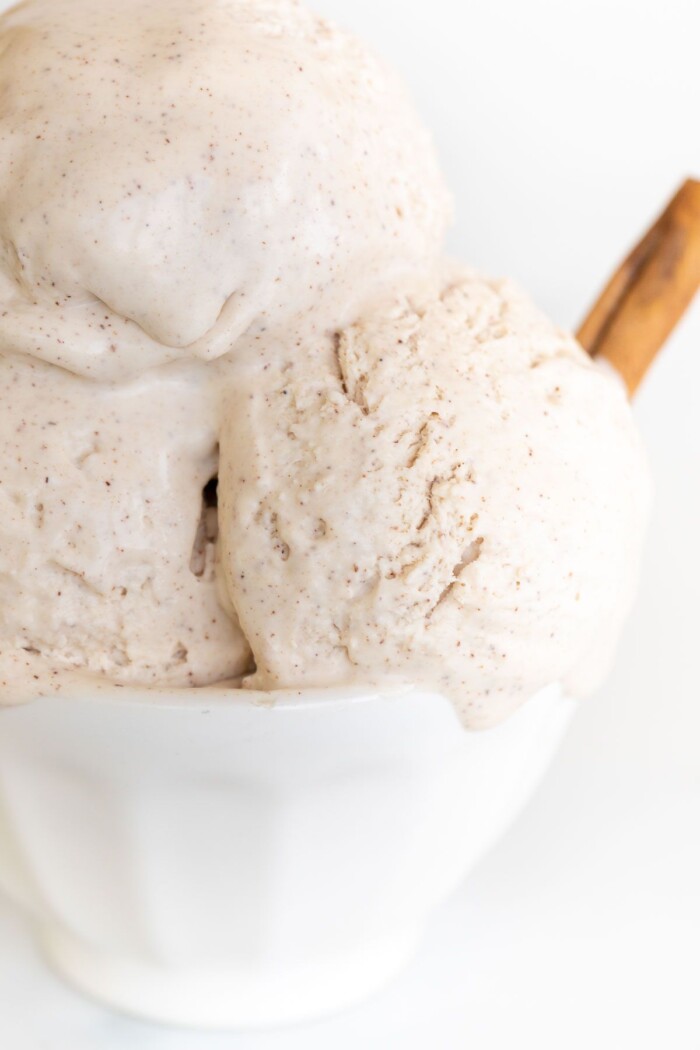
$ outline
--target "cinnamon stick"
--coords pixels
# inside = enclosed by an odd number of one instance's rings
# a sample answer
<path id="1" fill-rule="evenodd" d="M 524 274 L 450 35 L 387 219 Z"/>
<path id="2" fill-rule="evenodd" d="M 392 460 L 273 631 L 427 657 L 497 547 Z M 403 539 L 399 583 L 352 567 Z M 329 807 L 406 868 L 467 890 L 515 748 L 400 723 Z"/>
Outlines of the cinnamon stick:
<path id="1" fill-rule="evenodd" d="M 630 394 L 634 393 L 652 361 L 690 304 L 700 285 L 700 181 L 689 179 L 681 187 L 658 219 L 614 274 L 577 332 L 579 343 L 592 355 L 606 359 L 622 376 Z"/>

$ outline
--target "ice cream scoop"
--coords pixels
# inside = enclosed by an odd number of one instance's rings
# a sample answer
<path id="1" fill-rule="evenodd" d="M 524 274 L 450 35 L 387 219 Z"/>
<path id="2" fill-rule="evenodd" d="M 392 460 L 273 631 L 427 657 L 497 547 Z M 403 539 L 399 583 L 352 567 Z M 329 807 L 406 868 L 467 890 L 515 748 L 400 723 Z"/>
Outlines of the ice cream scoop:
<path id="1" fill-rule="evenodd" d="M 217 469 L 219 378 L 203 361 L 223 354 L 242 368 L 260 366 L 272 335 L 294 329 L 308 340 L 349 318 L 376 289 L 431 263 L 441 241 L 450 206 L 429 138 L 394 75 L 361 44 L 289 0 L 183 0 L 110 4 L 101 0 L 28 0 L 0 18 L 0 510 L 0 681 L 4 696 L 13 701 L 39 688 L 59 688 L 65 671 L 82 670 L 120 683 L 198 685 L 239 675 L 249 668 L 250 652 L 228 598 L 215 581 L 216 509 L 210 506 Z"/>
<path id="2" fill-rule="evenodd" d="M 489 726 L 550 682 L 579 695 L 599 682 L 632 596 L 648 500 L 645 468 L 623 386 L 533 308 L 513 287 L 440 262 L 449 203 L 428 136 L 394 76 L 365 47 L 290 0 L 123 0 L 27 0 L 0 19 L 0 683 L 6 700 L 59 690 L 75 671 L 122 685 L 186 687 L 239 679 L 255 689 L 400 683 L 451 696 L 466 726 Z"/>
<path id="3" fill-rule="evenodd" d="M 25 352 L 86 376 L 115 380 L 179 358 L 213 358 L 230 351 L 243 330 L 277 331 L 303 319 L 314 331 L 346 321 L 371 289 L 429 263 L 439 249 L 450 208 L 430 139 L 394 75 L 359 42 L 305 10 L 294 0 L 210 0 L 28 0 L 0 18 L 0 351 Z"/>
<path id="4" fill-rule="evenodd" d="M 324 686 L 352 680 L 417 682 L 451 696 L 467 725 L 484 726 L 497 721 L 548 682 L 561 680 L 573 695 L 588 691 L 601 679 L 633 595 L 648 497 L 646 466 L 623 386 L 610 370 L 596 366 L 571 337 L 556 328 L 511 284 L 448 268 L 429 280 L 400 288 L 334 337 L 311 346 L 302 359 L 291 350 L 279 373 L 252 376 L 230 391 L 221 438 L 220 525 L 226 582 L 257 665 L 251 687 Z"/>
<path id="5" fill-rule="evenodd" d="M 634 591 L 649 494 L 644 459 L 621 378 L 543 316 L 516 287 L 440 261 L 449 203 L 428 136 L 393 75 L 359 43 L 289 0 L 28 0 L 0 19 L 0 765 L 0 885 L 34 914 L 45 951 L 60 974 L 109 1005 L 170 1024 L 258 1026 L 311 1017 L 347 1005 L 379 987 L 410 958 L 428 914 L 498 836 L 541 777 L 576 704 L 602 678 Z M 663 246 L 612 284 L 587 324 L 585 343 L 619 365 L 630 331 L 644 327 L 648 352 L 669 318 L 640 308 L 675 290 L 675 317 L 697 285 L 698 237 L 678 237 L 698 185 L 676 210 Z"/>
<path id="6" fill-rule="evenodd" d="M 216 468 L 216 402 L 203 365 L 175 364 L 122 385 L 97 384 L 23 355 L 0 355 L 0 693 L 11 702 L 61 687 L 62 676 L 73 668 L 123 684 L 196 686 L 240 675 L 250 667 L 250 651 L 233 617 L 219 605 L 215 572 L 215 521 L 207 528 L 209 511 L 202 493 Z"/>

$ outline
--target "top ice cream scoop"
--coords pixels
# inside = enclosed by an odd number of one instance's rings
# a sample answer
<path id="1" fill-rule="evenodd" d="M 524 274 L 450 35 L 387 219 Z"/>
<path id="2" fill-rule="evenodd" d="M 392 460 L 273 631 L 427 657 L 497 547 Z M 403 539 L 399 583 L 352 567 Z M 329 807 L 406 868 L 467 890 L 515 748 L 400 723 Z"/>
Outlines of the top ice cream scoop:
<path id="1" fill-rule="evenodd" d="M 91 378 L 118 379 L 180 357 L 214 358 L 231 350 L 239 334 L 250 327 L 263 332 L 305 322 L 314 329 L 347 321 L 369 291 L 416 267 L 425 268 L 439 249 L 450 207 L 430 140 L 395 76 L 360 43 L 289 0 L 27 0 L 0 20 L 0 351 L 22 351 Z"/>

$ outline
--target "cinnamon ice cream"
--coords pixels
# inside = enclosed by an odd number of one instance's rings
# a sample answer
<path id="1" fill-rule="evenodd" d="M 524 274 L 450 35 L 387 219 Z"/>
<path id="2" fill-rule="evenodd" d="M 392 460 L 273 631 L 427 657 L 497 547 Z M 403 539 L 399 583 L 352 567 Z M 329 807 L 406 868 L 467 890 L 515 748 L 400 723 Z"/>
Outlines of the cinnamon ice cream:
<path id="1" fill-rule="evenodd" d="M 8 354 L 0 357 L 0 678 L 6 698 L 13 701 L 62 684 L 62 672 L 74 668 L 121 683 L 197 685 L 240 675 L 250 666 L 250 651 L 233 618 L 221 609 L 217 594 L 213 527 L 207 531 L 206 484 L 216 471 L 216 405 L 211 385 L 202 381 L 201 366 L 176 364 L 119 385 L 97 384 L 26 356 Z"/>
<path id="2" fill-rule="evenodd" d="M 0 692 L 7 702 L 62 688 L 76 672 L 106 683 L 185 687 L 225 682 L 266 690 L 347 683 L 419 685 L 450 696 L 467 726 L 491 725 L 549 681 L 583 694 L 599 682 L 632 597 L 647 501 L 645 466 L 623 387 L 512 287 L 440 261 L 450 205 L 428 136 L 394 76 L 357 41 L 287 0 L 28 0 L 0 19 L 0 630 Z"/>
<path id="3" fill-rule="evenodd" d="M 64 671 L 80 668 L 122 683 L 203 684 L 242 674 L 250 665 L 250 651 L 231 610 L 220 605 L 214 573 L 215 512 L 203 513 L 203 491 L 217 473 L 218 377 L 202 363 L 223 355 L 242 356 L 244 344 L 256 363 L 260 341 L 293 327 L 308 338 L 351 316 L 375 288 L 430 265 L 440 246 L 450 207 L 431 144 L 396 77 L 358 42 L 289 0 L 120 0 L 29 0 L 0 18 L 0 536 L 0 681 L 9 700 L 44 687 L 60 688 Z"/>
<path id="4" fill-rule="evenodd" d="M 303 320 L 313 331 L 348 320 L 369 291 L 403 273 L 429 266 L 440 246 L 448 215 L 448 199 L 429 139 L 396 78 L 355 39 L 318 19 L 293 0 L 28 0 L 0 18 L 0 303 L 0 350 L 25 353 L 94 379 L 119 379 L 175 359 L 213 359 L 231 351 L 241 332 L 282 330 Z"/>
<path id="5" fill-rule="evenodd" d="M 547 683 L 560 680 L 569 692 L 581 695 L 600 683 L 633 596 L 648 497 L 645 463 L 623 386 L 608 370 L 594 364 L 570 336 L 558 330 L 513 286 L 448 267 L 428 280 L 404 286 L 373 306 L 352 325 L 297 357 L 290 346 L 282 368 L 238 382 L 228 397 L 221 436 L 220 523 L 226 583 L 258 668 L 247 684 L 262 689 L 387 681 L 414 682 L 450 696 L 468 726 L 484 726 L 498 720 Z"/>

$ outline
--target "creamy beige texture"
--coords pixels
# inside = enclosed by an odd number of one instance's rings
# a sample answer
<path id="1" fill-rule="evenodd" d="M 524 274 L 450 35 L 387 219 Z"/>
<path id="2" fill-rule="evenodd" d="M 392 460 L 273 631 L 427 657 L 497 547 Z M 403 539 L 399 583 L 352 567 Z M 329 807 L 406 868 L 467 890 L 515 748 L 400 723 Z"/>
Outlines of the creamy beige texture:
<path id="1" fill-rule="evenodd" d="M 90 377 L 116 379 L 180 357 L 211 359 L 230 351 L 244 329 L 279 330 L 303 319 L 313 331 L 346 322 L 377 284 L 429 264 L 439 248 L 447 220 L 448 200 L 429 139 L 394 76 L 359 43 L 288 0 L 29 0 L 0 19 L 0 349 L 25 352 Z"/>
<path id="2" fill-rule="evenodd" d="M 429 140 L 392 75 L 350 37 L 286 0 L 32 0 L 0 18 L 0 696 L 7 702 L 76 683 L 75 671 L 120 684 L 195 686 L 234 678 L 264 689 L 350 682 L 415 682 L 450 695 L 469 726 L 494 723 L 540 686 L 558 679 L 581 693 L 598 681 L 630 601 L 645 511 L 647 476 L 622 388 L 509 286 L 437 264 L 449 207 Z M 218 471 L 219 514 L 209 505 Z"/>
<path id="3" fill-rule="evenodd" d="M 217 376 L 202 360 L 249 349 L 240 367 L 259 367 L 268 334 L 294 326 L 309 337 L 350 315 L 375 286 L 430 263 L 442 240 L 449 205 L 430 142 L 394 76 L 358 43 L 291 2 L 228 0 L 33 0 L 0 18 L 0 652 L 0 687 L 10 701 L 47 685 L 58 689 L 66 669 L 84 669 L 123 683 L 201 684 L 241 674 L 251 657 L 226 595 L 214 579 L 214 546 L 200 525 L 203 487 L 217 471 Z M 250 339 L 234 345 L 245 328 Z"/>
<path id="4" fill-rule="evenodd" d="M 38 360 L 0 356 L 0 587 L 0 685 L 13 700 L 37 690 L 37 674 L 43 687 L 60 684 L 60 671 L 78 668 L 124 683 L 198 685 L 241 674 L 250 666 L 250 652 L 234 622 L 221 610 L 217 595 L 213 545 L 204 534 L 194 543 L 203 509 L 202 490 L 216 469 L 216 408 L 211 385 L 202 381 L 203 365 L 175 365 L 120 386 L 96 385 Z"/>
<path id="5" fill-rule="evenodd" d="M 229 589 L 258 668 L 247 684 L 259 688 L 329 685 L 353 680 L 417 682 L 451 696 L 468 726 L 491 725 L 546 683 L 560 679 L 574 693 L 586 692 L 600 681 L 632 598 L 648 494 L 644 460 L 622 385 L 593 364 L 571 337 L 557 330 L 511 285 L 449 270 L 434 280 L 405 288 L 374 307 L 335 340 L 319 341 L 302 359 L 290 346 L 282 372 L 253 377 L 230 391 L 221 438 L 220 519 L 223 558 Z"/>

